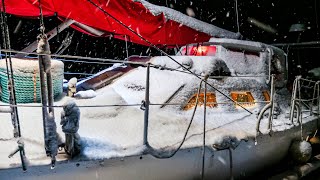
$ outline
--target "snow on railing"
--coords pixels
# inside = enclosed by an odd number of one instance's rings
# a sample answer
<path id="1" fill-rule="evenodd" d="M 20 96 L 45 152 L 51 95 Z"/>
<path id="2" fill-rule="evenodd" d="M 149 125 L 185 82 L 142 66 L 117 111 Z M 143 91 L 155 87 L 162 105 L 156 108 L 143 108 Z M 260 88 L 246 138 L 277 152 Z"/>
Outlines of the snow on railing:
<path id="1" fill-rule="evenodd" d="M 270 90 L 271 92 L 270 99 L 269 103 L 264 106 L 261 110 L 258 116 L 258 121 L 256 127 L 256 144 L 257 142 L 257 137 L 260 133 L 261 135 L 260 127 L 261 121 L 265 112 L 268 110 L 271 112 L 269 112 L 268 123 L 268 130 L 270 134 L 272 131 L 272 125 L 274 110 L 274 102 L 275 90 L 274 75 L 271 75 L 270 80 L 271 78 L 271 85 Z"/>
<path id="2" fill-rule="evenodd" d="M 291 101 L 291 106 L 289 116 L 290 114 L 290 120 L 293 125 L 294 123 L 294 117 L 296 117 L 297 121 L 301 127 L 301 139 L 303 140 L 302 130 L 303 120 L 304 119 L 309 117 L 315 114 L 320 115 L 320 94 L 319 89 L 320 91 L 319 85 L 320 81 L 315 81 L 307 79 L 302 78 L 301 76 L 297 76 L 295 80 L 293 85 L 293 89 Z M 312 96 L 309 95 L 312 93 Z M 309 115 L 306 114 L 309 112 Z M 316 108 L 315 110 L 313 109 Z"/>
<path id="3" fill-rule="evenodd" d="M 315 81 L 307 79 L 305 79 L 300 76 L 298 76 L 295 80 L 293 86 L 293 91 L 291 101 L 290 119 L 293 124 L 294 114 L 297 113 L 298 121 L 301 125 L 302 121 L 301 123 L 302 118 L 307 118 L 302 116 L 302 112 L 309 112 L 310 114 L 309 113 L 310 116 L 314 114 L 315 113 L 319 115 L 320 110 L 319 103 L 320 103 L 319 86 L 320 81 Z M 312 96 L 309 95 L 312 94 Z M 294 111 L 296 110 L 297 112 Z"/>

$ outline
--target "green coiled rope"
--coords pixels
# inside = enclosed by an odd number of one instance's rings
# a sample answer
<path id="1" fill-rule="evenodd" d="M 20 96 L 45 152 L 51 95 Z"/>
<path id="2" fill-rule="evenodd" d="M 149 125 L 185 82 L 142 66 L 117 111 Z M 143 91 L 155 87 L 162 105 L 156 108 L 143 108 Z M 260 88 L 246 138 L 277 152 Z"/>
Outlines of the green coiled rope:
<path id="1" fill-rule="evenodd" d="M 16 99 L 17 103 L 28 103 L 39 102 L 41 101 L 40 92 L 40 80 L 39 73 L 35 73 L 33 77 L 32 74 L 24 74 L 14 75 L 14 79 L 16 92 Z M 6 70 L 2 68 L 0 68 L 0 90 L 3 92 L 0 92 L 0 99 L 2 102 L 9 103 L 8 81 L 8 79 L 6 74 Z M 63 89 L 63 74 L 58 75 L 54 74 L 53 77 L 53 86 L 54 98 L 57 98 L 62 93 Z"/>

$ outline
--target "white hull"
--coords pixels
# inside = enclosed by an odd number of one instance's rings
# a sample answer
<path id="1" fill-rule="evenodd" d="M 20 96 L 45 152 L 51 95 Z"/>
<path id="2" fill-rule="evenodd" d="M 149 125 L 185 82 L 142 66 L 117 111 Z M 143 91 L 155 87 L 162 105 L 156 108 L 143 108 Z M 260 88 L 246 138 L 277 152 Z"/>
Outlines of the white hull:
<path id="1" fill-rule="evenodd" d="M 150 155 L 134 156 L 121 158 L 97 160 L 80 160 L 64 161 L 58 162 L 55 169 L 51 170 L 49 165 L 39 166 L 30 166 L 27 172 L 22 172 L 21 168 L 4 169 L 0 170 L 0 179 L 8 179 L 12 180 L 17 179 L 44 179 L 48 180 L 53 179 L 120 179 L 149 179 L 201 179 L 202 150 L 199 146 L 198 148 L 193 148 L 181 150 L 173 157 L 168 159 L 159 159 L 155 158 Z M 246 141 L 242 141 L 236 149 L 232 150 L 233 168 L 233 176 L 236 178 L 244 178 L 249 176 L 256 172 L 261 171 L 265 168 L 274 164 L 280 161 L 286 156 L 292 140 L 300 138 L 300 126 L 284 131 L 274 133 L 270 136 L 265 134 L 258 137 L 258 142 L 255 146 L 255 141 L 253 137 Z M 205 179 L 230 179 L 229 150 L 214 151 L 211 147 L 206 148 L 205 165 Z M 303 133 L 315 130 L 317 126 L 317 120 L 313 120 L 303 125 Z"/>

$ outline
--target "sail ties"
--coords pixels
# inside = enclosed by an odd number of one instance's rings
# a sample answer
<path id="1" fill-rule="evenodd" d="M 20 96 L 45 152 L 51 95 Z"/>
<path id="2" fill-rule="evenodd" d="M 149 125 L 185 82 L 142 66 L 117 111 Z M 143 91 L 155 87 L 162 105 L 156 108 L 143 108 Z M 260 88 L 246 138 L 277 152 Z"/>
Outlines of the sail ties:
<path id="1" fill-rule="evenodd" d="M 58 149 L 58 135 L 56 131 L 56 126 L 54 114 L 53 99 L 52 74 L 51 76 L 51 58 L 49 54 L 51 53 L 49 44 L 48 39 L 45 33 L 45 28 L 44 24 L 41 4 L 40 0 L 38 0 L 39 4 L 40 18 L 40 33 L 37 38 L 38 42 L 37 53 L 42 54 L 47 54 L 47 55 L 38 55 L 39 63 L 40 84 L 41 94 L 42 109 L 43 121 L 43 126 L 44 136 L 45 148 L 47 156 L 51 157 L 51 169 L 55 168 L 56 157 Z"/>

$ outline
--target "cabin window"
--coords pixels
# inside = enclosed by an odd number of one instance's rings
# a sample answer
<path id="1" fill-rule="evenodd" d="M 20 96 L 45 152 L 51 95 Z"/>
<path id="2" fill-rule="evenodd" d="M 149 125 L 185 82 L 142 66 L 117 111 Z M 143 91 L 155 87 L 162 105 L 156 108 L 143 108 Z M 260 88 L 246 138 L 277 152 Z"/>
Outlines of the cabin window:
<path id="1" fill-rule="evenodd" d="M 206 106 L 212 108 L 217 106 L 216 100 L 216 96 L 215 93 L 209 92 L 210 93 L 206 93 L 206 95 L 207 101 Z M 187 104 L 185 105 L 183 109 L 185 110 L 189 110 L 193 108 L 194 106 L 195 108 L 196 102 L 197 94 L 194 94 L 189 100 Z M 204 93 L 200 93 L 199 95 L 198 102 L 198 106 L 202 106 L 204 103 Z"/>
<path id="2" fill-rule="evenodd" d="M 269 92 L 265 90 L 265 91 L 262 92 L 264 97 L 265 101 L 270 101 L 270 96 Z"/>
<path id="3" fill-rule="evenodd" d="M 231 92 L 231 95 L 232 99 L 240 104 L 245 107 L 251 107 L 255 105 L 253 96 L 252 96 L 251 92 L 247 91 L 242 91 L 244 92 L 240 91 L 242 92 Z M 238 106 L 237 104 L 236 107 Z"/>
<path id="4" fill-rule="evenodd" d="M 217 51 L 217 47 L 212 45 L 200 45 L 198 46 L 187 46 L 182 49 L 182 53 L 183 55 L 196 56 L 211 56 L 215 55 Z"/>

